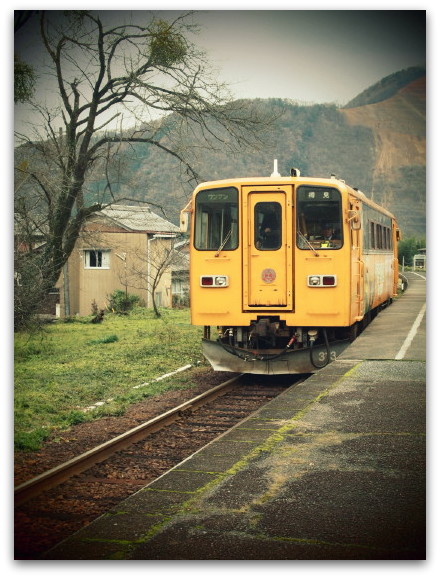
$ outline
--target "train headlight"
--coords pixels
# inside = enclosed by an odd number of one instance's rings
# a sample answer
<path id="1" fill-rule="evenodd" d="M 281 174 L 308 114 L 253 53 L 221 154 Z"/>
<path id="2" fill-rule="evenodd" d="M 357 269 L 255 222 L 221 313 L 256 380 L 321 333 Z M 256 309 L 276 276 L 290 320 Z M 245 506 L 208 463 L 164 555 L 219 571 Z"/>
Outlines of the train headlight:
<path id="1" fill-rule="evenodd" d="M 214 279 L 214 286 L 223 287 L 227 286 L 228 284 L 228 280 L 227 276 L 216 276 Z"/>
<path id="2" fill-rule="evenodd" d="M 204 275 L 200 277 L 200 286 L 205 287 L 212 287 L 216 288 L 227 287 L 229 286 L 229 279 L 227 275 Z"/>
<path id="3" fill-rule="evenodd" d="M 310 287 L 335 287 L 337 284 L 337 279 L 336 275 L 309 275 L 307 278 L 307 285 Z"/>

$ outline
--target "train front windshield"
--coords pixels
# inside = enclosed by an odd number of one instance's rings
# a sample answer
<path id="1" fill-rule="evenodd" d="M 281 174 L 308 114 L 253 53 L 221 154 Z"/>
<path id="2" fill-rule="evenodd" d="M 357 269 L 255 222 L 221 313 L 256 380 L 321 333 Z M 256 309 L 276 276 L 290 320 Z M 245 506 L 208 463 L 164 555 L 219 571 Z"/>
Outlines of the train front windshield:
<path id="1" fill-rule="evenodd" d="M 342 205 L 340 192 L 336 189 L 317 186 L 300 186 L 297 190 L 297 246 L 301 249 L 308 250 L 317 248 L 322 249 L 337 249 L 341 248 L 343 243 L 342 232 Z"/>
<path id="2" fill-rule="evenodd" d="M 195 228 L 194 245 L 197 250 L 235 250 L 238 246 L 238 192 L 236 188 L 232 187 L 227 188 L 203 190 L 198 193 L 196 197 L 195 214 Z"/>

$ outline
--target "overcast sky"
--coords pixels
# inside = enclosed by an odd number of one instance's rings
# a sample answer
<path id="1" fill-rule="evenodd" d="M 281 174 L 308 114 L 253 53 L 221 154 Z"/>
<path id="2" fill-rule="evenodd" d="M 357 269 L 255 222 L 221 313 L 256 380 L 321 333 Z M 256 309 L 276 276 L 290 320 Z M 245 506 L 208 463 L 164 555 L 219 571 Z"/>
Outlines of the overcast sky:
<path id="1" fill-rule="evenodd" d="M 344 105 L 368 87 L 390 74 L 409 67 L 426 64 L 426 10 L 268 10 L 263 8 L 256 10 L 239 9 L 235 10 L 199 10 L 192 2 L 189 7 L 197 10 L 193 20 L 200 25 L 200 33 L 192 40 L 207 52 L 211 63 L 218 71 L 219 79 L 225 81 L 235 98 L 284 98 L 306 104 L 319 103 L 333 103 Z M 37 68 L 42 56 L 37 48 L 38 18 L 34 18 L 33 25 L 26 24 L 15 37 L 15 48 L 23 57 Z M 136 2 L 130 4 L 131 11 L 112 10 L 110 1 L 103 17 L 111 18 L 113 24 L 141 20 L 141 14 L 136 14 Z M 27 132 L 26 123 L 33 118 L 28 113 L 28 104 L 14 106 L 15 130 Z M 168 20 L 189 9 L 180 2 L 161 1 L 160 6 L 165 8 L 171 3 L 174 10 L 154 10 Z M 57 88 L 45 83 L 46 91 L 49 95 Z M 148 8 L 156 9 L 154 1 Z"/>
<path id="2" fill-rule="evenodd" d="M 264 10 L 199 10 L 193 19 L 202 26 L 194 42 L 207 51 L 211 61 L 219 71 L 219 77 L 227 82 L 235 97 L 258 98 L 280 97 L 310 103 L 333 102 L 344 105 L 366 88 L 388 75 L 405 68 L 426 63 L 425 45 L 426 41 L 425 26 L 426 10 Z M 31 35 L 23 29 L 16 47 L 25 49 L 25 56 L 38 63 L 38 55 L 33 48 Z M 127 17 L 122 11 L 109 10 L 117 22 Z M 177 12 L 164 10 L 163 15 L 171 19 Z M 174 1 L 173 6 L 184 3 Z"/>
<path id="3" fill-rule="evenodd" d="M 311 10 L 250 11 L 249 10 L 200 12 L 199 18 L 203 25 L 200 40 L 222 72 L 222 76 L 230 85 L 236 97 L 279 97 L 308 102 L 333 102 L 345 104 L 363 90 L 388 75 L 405 68 L 426 63 L 425 44 L 425 11 Z"/>

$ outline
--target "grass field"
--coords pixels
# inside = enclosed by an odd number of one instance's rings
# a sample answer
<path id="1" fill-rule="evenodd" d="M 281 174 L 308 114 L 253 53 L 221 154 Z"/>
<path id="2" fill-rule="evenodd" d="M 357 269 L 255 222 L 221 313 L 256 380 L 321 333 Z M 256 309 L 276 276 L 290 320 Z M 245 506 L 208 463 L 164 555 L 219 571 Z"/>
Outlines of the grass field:
<path id="1" fill-rule="evenodd" d="M 191 370 L 139 388 L 134 388 L 188 364 L 196 365 L 204 363 L 201 351 L 201 328 L 190 326 L 189 310 L 163 310 L 161 319 L 155 318 L 151 311 L 140 308 L 126 316 L 107 314 L 101 324 L 92 324 L 89 317 L 69 322 L 60 321 L 43 327 L 40 331 L 33 333 L 16 333 L 14 343 L 14 378 L 15 382 L 14 405 L 14 433 L 16 449 L 37 449 L 54 428 L 61 428 L 105 415 L 121 415 L 129 405 L 146 397 L 171 389 L 183 389 L 191 386 Z M 83 411 L 89 406 L 102 401 L 107 402 L 90 411 Z"/>

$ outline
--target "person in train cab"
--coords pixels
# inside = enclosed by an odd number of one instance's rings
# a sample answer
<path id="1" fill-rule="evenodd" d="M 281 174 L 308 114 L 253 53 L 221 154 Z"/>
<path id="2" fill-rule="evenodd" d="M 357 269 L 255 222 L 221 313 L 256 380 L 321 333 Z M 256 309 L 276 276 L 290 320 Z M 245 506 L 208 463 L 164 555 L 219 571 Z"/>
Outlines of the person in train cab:
<path id="1" fill-rule="evenodd" d="M 321 247 L 332 247 L 335 245 L 331 242 L 335 239 L 335 232 L 334 228 L 330 225 L 326 223 L 322 229 L 322 234 L 319 239 L 320 239 L 321 243 Z"/>
<path id="2" fill-rule="evenodd" d="M 264 216 L 260 229 L 260 238 L 262 242 L 262 247 L 267 248 L 274 248 L 279 246 L 280 236 L 280 230 L 279 226 L 278 217 L 275 210 L 271 208 Z"/>
<path id="3" fill-rule="evenodd" d="M 322 230 L 322 234 L 321 238 L 324 240 L 332 240 L 335 238 L 334 235 L 334 231 L 333 227 L 329 224 L 325 224 Z"/>

